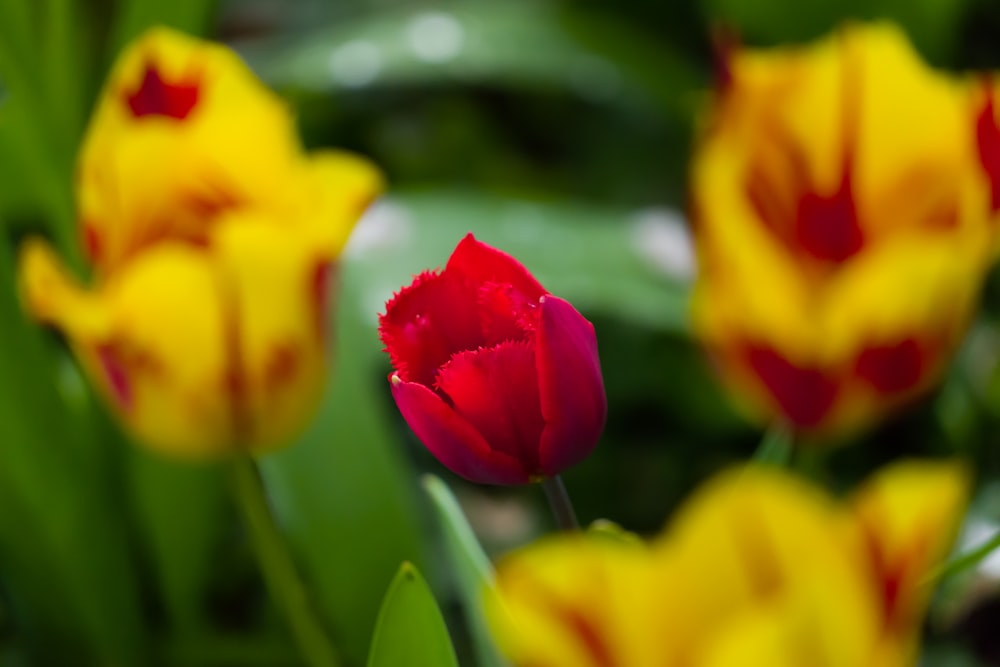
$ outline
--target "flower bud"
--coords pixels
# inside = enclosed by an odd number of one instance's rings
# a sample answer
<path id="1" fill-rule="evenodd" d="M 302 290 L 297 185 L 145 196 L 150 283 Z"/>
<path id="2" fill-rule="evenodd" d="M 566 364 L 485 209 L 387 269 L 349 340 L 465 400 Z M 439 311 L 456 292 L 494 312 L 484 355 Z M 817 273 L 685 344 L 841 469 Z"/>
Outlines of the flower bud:
<path id="1" fill-rule="evenodd" d="M 553 476 L 585 458 L 595 446 L 605 423 L 606 403 L 594 329 L 567 301 L 549 294 L 517 260 L 469 235 L 459 243 L 442 272 L 424 272 L 392 298 L 380 318 L 380 336 L 396 370 L 389 376 L 393 396 L 405 420 L 428 449 L 451 470 L 471 481 L 494 484 L 521 484 Z"/>

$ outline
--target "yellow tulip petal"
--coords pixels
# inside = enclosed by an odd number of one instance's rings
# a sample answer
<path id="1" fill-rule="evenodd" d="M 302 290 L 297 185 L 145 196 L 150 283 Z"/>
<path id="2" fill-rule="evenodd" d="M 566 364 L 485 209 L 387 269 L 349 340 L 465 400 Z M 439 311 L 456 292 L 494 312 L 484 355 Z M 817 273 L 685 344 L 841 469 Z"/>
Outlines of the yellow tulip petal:
<path id="1" fill-rule="evenodd" d="M 489 608 L 491 624 L 500 644 L 515 664 L 536 667 L 665 667 L 662 639 L 673 632 L 669 613 L 670 591 L 645 547 L 593 537 L 569 536 L 536 544 L 501 561 L 497 577 L 497 601 Z"/>
<path id="2" fill-rule="evenodd" d="M 813 590 L 821 580 L 837 581 L 836 593 L 862 627 L 875 627 L 875 601 L 864 574 L 856 532 L 847 512 L 822 492 L 788 475 L 760 467 L 749 467 L 722 474 L 702 487 L 682 508 L 661 540 L 660 548 L 679 571 L 680 596 L 686 601 L 677 632 L 678 640 L 694 648 L 711 640 L 711 634 L 761 604 L 797 595 L 800 590 Z"/>
<path id="3" fill-rule="evenodd" d="M 905 461 L 882 469 L 857 492 L 853 500 L 854 511 L 862 528 L 873 564 L 872 573 L 883 595 L 888 628 L 905 639 L 911 639 L 924 615 L 931 591 L 926 581 L 927 577 L 947 554 L 962 518 L 970 490 L 969 472 L 957 462 Z"/>
<path id="4" fill-rule="evenodd" d="M 302 427 L 319 399 L 326 371 L 324 348 L 325 285 L 332 256 L 328 248 L 316 247 L 308 236 L 291 233 L 269 219 L 247 215 L 232 215 L 221 220 L 214 230 L 212 248 L 224 286 L 223 308 L 231 325 L 229 344 L 241 370 L 237 382 L 241 409 L 240 440 L 255 447 L 280 444 Z"/>

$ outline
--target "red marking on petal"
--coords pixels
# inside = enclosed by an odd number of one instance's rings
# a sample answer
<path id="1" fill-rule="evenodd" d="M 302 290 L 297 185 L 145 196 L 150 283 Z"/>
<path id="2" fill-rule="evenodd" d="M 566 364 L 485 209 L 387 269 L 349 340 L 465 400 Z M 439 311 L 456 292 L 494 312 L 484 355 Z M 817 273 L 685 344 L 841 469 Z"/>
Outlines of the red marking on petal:
<path id="1" fill-rule="evenodd" d="M 603 632 L 609 628 L 609 624 L 600 622 L 585 612 L 593 610 L 600 613 L 601 609 L 582 605 L 574 600 L 564 600 L 559 592 L 553 590 L 546 581 L 531 577 L 535 580 L 522 588 L 533 596 L 536 604 L 547 611 L 551 616 L 563 623 L 577 639 L 581 647 L 590 658 L 588 664 L 594 667 L 627 667 L 616 660 L 609 641 Z M 522 576 L 530 576 L 522 572 Z"/>
<path id="2" fill-rule="evenodd" d="M 418 382 L 430 388 L 434 385 L 438 370 L 457 352 L 476 349 L 486 343 L 476 310 L 476 295 L 473 287 L 451 278 L 447 272 L 441 273 L 424 272 L 415 278 L 413 283 L 396 294 L 386 305 L 386 313 L 379 318 L 379 334 L 394 367 L 405 382 Z"/>
<path id="3" fill-rule="evenodd" d="M 92 263 L 96 263 L 100 261 L 102 254 L 103 244 L 100 236 L 94 225 L 88 222 L 84 222 L 82 226 L 82 242 L 85 254 L 88 260 Z"/>
<path id="4" fill-rule="evenodd" d="M 568 301 L 547 294 L 540 307 L 540 319 L 535 345 L 541 408 L 546 424 L 541 443 L 540 456 L 542 470 L 548 476 L 554 475 L 586 458 L 597 444 L 605 425 L 607 405 L 594 327 Z"/>
<path id="5" fill-rule="evenodd" d="M 734 56 L 739 50 L 741 46 L 741 40 L 739 34 L 732 26 L 718 25 L 711 30 L 712 59 L 716 90 L 723 94 L 727 93 L 734 83 L 734 79 L 731 62 Z"/>
<path id="6" fill-rule="evenodd" d="M 457 354 L 439 371 L 437 387 L 458 414 L 468 421 L 483 437 L 492 449 L 503 452 L 515 458 L 531 473 L 540 472 L 539 455 L 540 441 L 545 424 L 541 410 L 534 348 L 530 343 L 517 341 Z"/>
<path id="7" fill-rule="evenodd" d="M 863 350 L 856 359 L 856 373 L 879 392 L 885 394 L 900 393 L 918 386 L 927 368 L 925 352 L 916 339 L 908 338 L 895 344 L 869 347 Z"/>
<path id="8" fill-rule="evenodd" d="M 850 171 L 846 168 L 838 188 L 832 195 L 826 196 L 813 192 L 807 192 L 800 198 L 797 210 L 795 228 L 796 240 L 800 247 L 817 259 L 835 262 L 842 262 L 861 250 L 864 240 L 852 193 Z"/>
<path id="9" fill-rule="evenodd" d="M 764 347 L 751 347 L 747 352 L 747 360 L 750 366 L 767 388 L 777 403 L 785 417 L 795 425 L 804 428 L 818 427 L 834 405 L 838 391 L 836 380 L 819 368 L 802 367 L 794 364 L 772 349 Z"/>
<path id="10" fill-rule="evenodd" d="M 531 301 L 535 301 L 547 292 L 521 263 L 510 255 L 493 247 L 478 241 L 471 233 L 460 241 L 448 261 L 445 271 L 454 278 L 478 285 L 489 283 L 509 284 Z"/>
<path id="11" fill-rule="evenodd" d="M 264 370 L 264 381 L 268 391 L 275 391 L 279 390 L 293 380 L 300 370 L 302 358 L 300 347 L 288 342 L 274 346 L 270 352 Z"/>
<path id="12" fill-rule="evenodd" d="M 159 116 L 182 120 L 186 119 L 198 103 L 200 91 L 200 81 L 166 81 L 153 63 L 147 63 L 140 87 L 132 92 L 124 91 L 124 99 L 134 117 Z"/>
<path id="13" fill-rule="evenodd" d="M 316 264 L 310 277 L 310 290 L 314 321 L 314 329 L 320 341 L 325 341 L 328 333 L 328 314 L 333 276 L 332 261 L 323 261 Z"/>
<path id="14" fill-rule="evenodd" d="M 897 631 L 912 627 L 918 610 L 914 608 L 914 599 L 927 573 L 919 568 L 931 566 L 931 546 L 929 538 L 933 531 L 925 530 L 915 531 L 910 542 L 903 551 L 891 559 L 883 547 L 882 526 L 862 520 L 863 537 L 875 584 L 882 594 L 883 618 L 886 629 Z"/>
<path id="15" fill-rule="evenodd" d="M 990 183 L 991 191 L 991 212 L 996 213 L 1000 208 L 1000 129 L 996 121 L 992 88 L 991 82 L 987 79 L 984 86 L 987 92 L 985 101 L 976 118 L 976 136 L 979 159 Z"/>
<path id="16" fill-rule="evenodd" d="M 127 367 L 118 349 L 112 345 L 101 345 L 96 351 L 98 361 L 104 374 L 105 384 L 115 402 L 120 409 L 127 410 L 131 408 L 133 400 L 133 395 Z"/>
<path id="17" fill-rule="evenodd" d="M 397 376 L 390 376 L 390 384 L 393 397 L 404 419 L 418 438 L 439 461 L 455 473 L 473 482 L 488 484 L 524 484 L 529 482 L 529 474 L 518 460 L 504 452 L 493 450 L 490 445 L 474 427 L 443 400 L 441 396 L 423 385 L 413 382 L 404 382 Z"/>

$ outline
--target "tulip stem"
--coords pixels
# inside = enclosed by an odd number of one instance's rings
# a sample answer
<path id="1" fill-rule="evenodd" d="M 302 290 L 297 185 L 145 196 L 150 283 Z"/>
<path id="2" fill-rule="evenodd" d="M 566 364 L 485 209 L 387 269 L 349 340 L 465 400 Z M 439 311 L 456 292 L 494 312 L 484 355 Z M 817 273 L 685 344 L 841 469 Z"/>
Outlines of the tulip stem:
<path id="1" fill-rule="evenodd" d="M 783 421 L 777 421 L 768 428 L 763 437 L 760 444 L 753 456 L 753 462 L 760 464 L 786 468 L 791 464 L 794 442 L 794 432 L 790 425 Z"/>
<path id="2" fill-rule="evenodd" d="M 570 498 L 560 475 L 555 475 L 544 480 L 542 485 L 559 530 L 568 531 L 578 531 L 580 527 Z"/>
<path id="3" fill-rule="evenodd" d="M 252 456 L 237 457 L 232 465 L 233 485 L 236 503 L 241 513 L 269 592 L 284 614 L 303 657 L 310 667 L 338 667 L 340 663 L 321 623 L 305 586 L 300 577 L 291 554 L 269 505 L 260 472 Z"/>

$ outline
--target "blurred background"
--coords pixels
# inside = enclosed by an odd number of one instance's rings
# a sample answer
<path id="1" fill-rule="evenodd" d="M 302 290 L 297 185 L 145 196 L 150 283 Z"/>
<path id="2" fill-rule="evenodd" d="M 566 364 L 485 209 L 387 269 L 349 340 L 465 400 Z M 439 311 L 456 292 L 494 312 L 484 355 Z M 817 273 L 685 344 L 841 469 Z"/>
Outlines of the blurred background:
<path id="1" fill-rule="evenodd" d="M 416 441 L 393 407 L 386 380 L 389 366 L 374 329 L 386 299 L 420 270 L 440 266 L 466 231 L 517 256 L 549 290 L 572 301 L 597 327 L 609 403 L 608 430 L 593 457 L 564 476 L 583 523 L 605 517 L 640 533 L 656 532 L 682 497 L 714 471 L 753 454 L 762 433 L 729 406 L 687 329 L 687 293 L 697 269 L 684 219 L 685 171 L 697 115 L 712 78 L 711 31 L 735 30 L 747 44 L 768 45 L 815 38 L 846 19 L 888 18 L 900 22 L 925 58 L 944 69 L 1000 67 L 1000 3 L 996 0 L 616 0 L 457 0 L 437 3 L 396 0 L 120 0 L 0 0 L 0 517 L 0 665 L 300 665 L 285 626 L 266 593 L 220 466 L 176 464 L 129 445 L 94 397 L 62 341 L 25 320 L 14 289 L 14 249 L 27 232 L 47 234 L 84 273 L 74 227 L 72 181 L 76 150 L 101 82 L 120 47 L 151 25 L 165 24 L 228 43 L 295 108 L 307 147 L 340 146 L 371 157 L 387 173 L 391 190 L 360 223 L 343 260 L 330 385 L 321 412 L 299 443 L 261 460 L 268 492 L 317 603 L 350 665 L 363 665 L 381 597 L 402 560 L 417 562 L 446 613 L 463 665 L 474 665 L 451 565 L 442 550 L 440 528 L 418 481 L 428 471 L 452 487 L 488 553 L 495 556 L 552 528 L 539 488 L 475 488 L 443 469 Z M 942 386 L 911 410 L 857 441 L 811 456 L 810 472 L 834 489 L 848 489 L 882 462 L 905 455 L 960 455 L 973 460 L 978 490 L 963 539 L 971 544 L 1000 527 L 1000 279 L 988 285 L 982 311 Z M 929 619 L 926 665 L 957 666 L 1000 664 L 999 558 L 947 583 Z"/>

